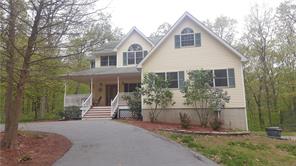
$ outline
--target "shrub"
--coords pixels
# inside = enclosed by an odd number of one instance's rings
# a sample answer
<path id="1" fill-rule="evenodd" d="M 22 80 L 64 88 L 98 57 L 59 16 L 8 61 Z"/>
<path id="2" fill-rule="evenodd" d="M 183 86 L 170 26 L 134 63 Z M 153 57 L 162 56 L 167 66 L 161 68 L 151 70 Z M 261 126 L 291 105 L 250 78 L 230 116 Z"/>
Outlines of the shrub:
<path id="1" fill-rule="evenodd" d="M 180 111 L 179 116 L 181 124 L 181 127 L 185 129 L 188 129 L 190 126 L 190 121 L 191 123 L 189 116 L 185 113 L 181 113 Z"/>
<path id="2" fill-rule="evenodd" d="M 222 122 L 224 121 L 219 118 L 216 117 L 214 118 L 213 119 L 210 123 L 211 128 L 216 131 L 220 129 L 224 122 Z"/>
<path id="3" fill-rule="evenodd" d="M 173 98 L 173 94 L 168 87 L 169 83 L 161 77 L 156 74 L 152 73 L 148 73 L 144 75 L 144 80 L 143 80 L 141 88 L 139 88 L 139 91 L 143 97 L 143 102 L 148 105 L 150 105 L 152 109 L 149 113 L 149 118 L 152 123 L 156 121 L 161 111 L 168 107 L 170 105 L 174 105 L 175 101 L 174 103 L 172 99 Z"/>
<path id="4" fill-rule="evenodd" d="M 81 112 L 80 107 L 76 106 L 68 106 L 70 107 L 66 107 L 64 108 L 64 112 L 61 112 L 60 115 L 64 120 L 74 120 L 81 119 Z"/>
<path id="5" fill-rule="evenodd" d="M 212 76 L 211 72 L 204 70 L 195 70 L 188 73 L 189 80 L 185 81 L 184 88 L 180 90 L 184 95 L 185 100 L 184 104 L 193 106 L 194 109 L 197 114 L 198 118 L 199 118 L 200 124 L 203 127 L 207 127 L 208 124 L 210 119 L 211 111 L 221 111 L 224 107 L 225 103 L 228 103 L 230 99 L 229 95 L 228 97 L 226 90 L 225 93 L 222 89 L 216 88 L 212 88 L 210 84 L 212 83 Z"/>
<path id="6" fill-rule="evenodd" d="M 138 88 L 136 91 L 131 93 L 131 95 L 126 95 L 122 97 L 123 99 L 127 101 L 127 103 L 130 109 L 128 110 L 131 112 L 132 116 L 132 118 L 137 119 L 142 119 L 141 108 L 141 95 L 138 90 Z"/>

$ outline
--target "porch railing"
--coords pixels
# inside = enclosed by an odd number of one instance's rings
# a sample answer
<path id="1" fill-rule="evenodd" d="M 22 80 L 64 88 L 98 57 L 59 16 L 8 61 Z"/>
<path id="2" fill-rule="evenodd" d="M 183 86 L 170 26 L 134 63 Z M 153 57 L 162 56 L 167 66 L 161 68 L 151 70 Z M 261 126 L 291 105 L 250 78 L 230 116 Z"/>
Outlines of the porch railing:
<path id="1" fill-rule="evenodd" d="M 70 94 L 72 95 L 68 95 L 64 96 L 64 107 L 75 106 L 81 107 L 82 103 L 88 98 L 90 94 Z"/>
<path id="2" fill-rule="evenodd" d="M 111 100 L 111 117 L 114 118 L 112 117 L 116 114 L 115 113 L 117 110 L 119 106 L 120 93 L 118 92 L 116 96 L 115 96 L 113 100 Z"/>
<path id="3" fill-rule="evenodd" d="M 88 97 L 82 104 L 80 110 L 81 108 L 82 114 L 81 112 L 81 117 L 85 117 L 84 116 L 89 109 L 91 108 L 92 104 L 92 92 Z"/>

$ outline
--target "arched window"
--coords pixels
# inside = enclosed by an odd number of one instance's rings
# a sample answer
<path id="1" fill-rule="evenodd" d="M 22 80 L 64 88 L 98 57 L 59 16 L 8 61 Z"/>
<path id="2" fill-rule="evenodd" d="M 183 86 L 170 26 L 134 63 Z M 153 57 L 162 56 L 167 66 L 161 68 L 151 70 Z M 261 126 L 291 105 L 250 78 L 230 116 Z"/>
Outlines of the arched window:
<path id="1" fill-rule="evenodd" d="M 142 49 L 141 45 L 137 44 L 132 44 L 128 49 L 128 51 L 142 51 Z"/>
<path id="2" fill-rule="evenodd" d="M 123 65 L 130 65 L 139 64 L 142 60 L 144 57 L 145 56 L 146 56 L 148 52 L 145 50 L 143 50 L 142 46 L 138 44 L 134 44 L 130 45 L 127 52 L 123 52 Z"/>
<path id="3" fill-rule="evenodd" d="M 184 28 L 181 32 L 181 46 L 194 46 L 194 31 L 190 28 Z"/>
<path id="4" fill-rule="evenodd" d="M 184 28 L 181 33 L 182 34 L 193 34 L 195 32 L 190 28 Z"/>

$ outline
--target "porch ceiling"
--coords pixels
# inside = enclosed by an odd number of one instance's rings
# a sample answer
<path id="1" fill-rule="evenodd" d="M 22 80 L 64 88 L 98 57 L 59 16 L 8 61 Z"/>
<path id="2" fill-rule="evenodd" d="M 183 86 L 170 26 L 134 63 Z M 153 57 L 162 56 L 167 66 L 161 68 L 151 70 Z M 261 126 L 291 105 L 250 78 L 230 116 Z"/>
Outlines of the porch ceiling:
<path id="1" fill-rule="evenodd" d="M 121 79 L 125 78 L 129 78 L 140 77 L 141 73 L 136 67 L 99 67 L 101 68 L 96 68 L 85 70 L 80 71 L 78 72 L 74 72 L 62 75 L 60 78 L 73 80 L 81 82 L 89 82 L 91 78 L 95 79 L 96 80 L 102 79 L 107 80 L 113 80 L 117 78 L 118 75 Z"/>

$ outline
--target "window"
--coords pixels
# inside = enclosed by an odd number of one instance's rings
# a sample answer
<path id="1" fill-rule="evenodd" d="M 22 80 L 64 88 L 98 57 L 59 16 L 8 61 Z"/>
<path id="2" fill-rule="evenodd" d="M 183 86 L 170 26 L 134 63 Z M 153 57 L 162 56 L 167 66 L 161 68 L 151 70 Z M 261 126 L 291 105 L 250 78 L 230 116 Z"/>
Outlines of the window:
<path id="1" fill-rule="evenodd" d="M 214 70 L 214 77 L 215 81 L 214 81 L 215 83 L 216 88 L 218 86 L 228 86 L 227 77 L 227 70 L 225 69 L 221 70 Z"/>
<path id="2" fill-rule="evenodd" d="M 142 51 L 142 47 L 138 44 L 132 44 L 128 49 L 128 51 Z"/>
<path id="3" fill-rule="evenodd" d="M 167 75 L 167 79 L 169 83 L 169 86 L 167 87 L 172 88 L 178 88 L 178 72 L 168 72 Z"/>
<path id="4" fill-rule="evenodd" d="M 193 46 L 194 44 L 194 34 L 193 30 L 189 28 L 186 28 L 182 30 L 181 35 L 181 46 Z"/>
<path id="5" fill-rule="evenodd" d="M 101 56 L 101 66 L 116 66 L 117 60 L 116 59 L 116 55 L 111 55 L 113 56 Z"/>
<path id="6" fill-rule="evenodd" d="M 194 33 L 194 31 L 190 28 L 184 28 L 181 32 L 181 34 L 179 35 L 175 35 L 175 48 L 185 47 L 189 46 L 193 46 L 200 47 L 201 45 L 201 37 L 200 33 Z"/>
<path id="7" fill-rule="evenodd" d="M 167 86 L 170 88 L 182 88 L 184 85 L 184 71 L 180 71 L 178 72 L 170 72 L 164 73 L 166 72 L 156 73 L 156 75 L 157 75 L 165 80 L 167 80 L 169 85 Z"/>
<path id="8" fill-rule="evenodd" d="M 128 52 L 128 64 L 130 65 L 131 64 L 135 64 L 135 58 L 134 53 L 136 52 Z"/>
<path id="9" fill-rule="evenodd" d="M 142 61 L 143 57 L 143 53 L 141 50 L 140 52 L 136 52 L 136 64 L 138 64 Z"/>
<path id="10" fill-rule="evenodd" d="M 91 60 L 90 62 L 90 66 L 91 68 L 95 68 L 95 60 Z"/>
<path id="11" fill-rule="evenodd" d="M 212 76 L 213 74 L 213 80 L 208 84 L 213 87 L 225 87 L 234 88 L 235 86 L 235 80 L 234 69 L 219 69 L 215 70 L 207 70 Z"/>
<path id="12" fill-rule="evenodd" d="M 108 66 L 108 56 L 101 56 L 101 66 Z"/>
<path id="13" fill-rule="evenodd" d="M 137 89 L 136 88 L 141 86 L 141 84 L 139 83 L 125 83 L 124 86 L 124 92 L 133 92 Z"/>
<path id="14" fill-rule="evenodd" d="M 127 52 L 123 52 L 123 63 L 124 67 L 126 65 L 130 65 L 139 64 L 148 53 L 148 51 L 142 49 L 142 47 L 138 44 L 132 44 L 128 49 L 128 51 Z"/>

